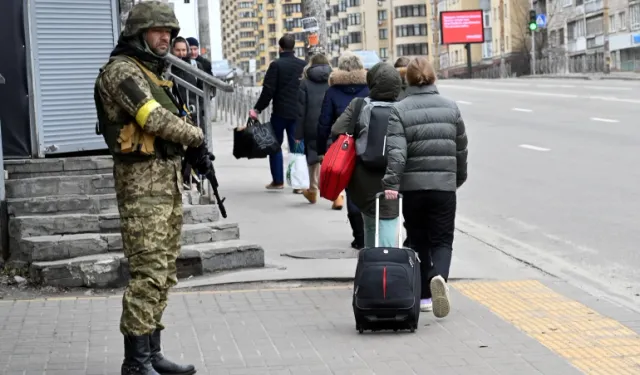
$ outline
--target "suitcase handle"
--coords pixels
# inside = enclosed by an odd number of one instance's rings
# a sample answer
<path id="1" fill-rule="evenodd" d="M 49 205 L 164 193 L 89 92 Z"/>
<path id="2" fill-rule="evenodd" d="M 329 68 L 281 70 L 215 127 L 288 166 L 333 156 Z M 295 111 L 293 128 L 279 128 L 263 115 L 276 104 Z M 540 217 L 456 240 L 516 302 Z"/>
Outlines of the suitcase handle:
<path id="1" fill-rule="evenodd" d="M 384 192 L 380 192 L 376 194 L 375 215 L 375 247 L 379 247 L 379 240 L 380 204 L 380 200 L 385 198 Z M 398 217 L 398 247 L 402 247 L 403 240 L 402 229 L 402 220 L 400 220 L 402 207 L 403 197 L 402 193 L 398 193 L 399 214 Z"/>

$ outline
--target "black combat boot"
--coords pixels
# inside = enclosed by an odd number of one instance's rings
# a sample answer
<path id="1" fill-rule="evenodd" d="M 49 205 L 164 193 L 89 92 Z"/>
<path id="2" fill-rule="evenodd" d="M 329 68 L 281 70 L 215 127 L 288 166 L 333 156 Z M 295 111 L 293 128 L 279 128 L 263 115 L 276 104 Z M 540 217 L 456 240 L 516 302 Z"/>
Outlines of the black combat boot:
<path id="1" fill-rule="evenodd" d="M 155 330 L 150 337 L 150 351 L 151 363 L 155 371 L 156 371 L 161 375 L 192 375 L 196 373 L 195 367 L 192 365 L 179 365 L 165 358 L 161 352 L 161 337 L 160 330 Z"/>
<path id="2" fill-rule="evenodd" d="M 145 335 L 143 336 L 124 336 L 124 350 L 125 358 L 121 367 L 121 375 L 161 375 L 152 368 L 150 354 L 150 335 Z"/>
<path id="3" fill-rule="evenodd" d="M 348 217 L 352 230 L 352 234 L 354 239 L 352 243 L 351 242 L 351 247 L 358 250 L 364 248 L 364 224 L 362 216 L 360 213 L 349 213 Z"/>

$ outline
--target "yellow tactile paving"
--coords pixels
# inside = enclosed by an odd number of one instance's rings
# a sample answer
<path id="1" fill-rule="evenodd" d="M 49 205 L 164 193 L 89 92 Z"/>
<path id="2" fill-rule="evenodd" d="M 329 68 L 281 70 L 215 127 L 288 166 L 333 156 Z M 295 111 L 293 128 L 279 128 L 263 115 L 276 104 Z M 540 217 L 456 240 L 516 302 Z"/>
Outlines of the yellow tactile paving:
<path id="1" fill-rule="evenodd" d="M 465 296 L 485 306 L 498 316 L 512 324 L 548 348 L 569 361 L 577 368 L 590 375 L 640 375 L 640 336 L 617 321 L 599 314 L 595 311 L 552 290 L 538 281 L 532 280 L 502 282 L 460 282 L 450 284 Z"/>

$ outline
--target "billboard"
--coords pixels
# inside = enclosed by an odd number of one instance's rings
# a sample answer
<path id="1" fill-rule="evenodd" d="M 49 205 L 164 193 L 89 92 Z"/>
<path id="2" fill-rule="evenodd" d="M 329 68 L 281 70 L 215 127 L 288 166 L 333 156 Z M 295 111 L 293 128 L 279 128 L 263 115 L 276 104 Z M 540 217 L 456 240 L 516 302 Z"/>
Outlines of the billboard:
<path id="1" fill-rule="evenodd" d="M 483 14 L 483 10 L 464 10 L 462 11 L 444 11 L 440 13 L 440 22 L 441 44 L 456 44 L 479 43 L 484 43 L 484 35 Z"/>

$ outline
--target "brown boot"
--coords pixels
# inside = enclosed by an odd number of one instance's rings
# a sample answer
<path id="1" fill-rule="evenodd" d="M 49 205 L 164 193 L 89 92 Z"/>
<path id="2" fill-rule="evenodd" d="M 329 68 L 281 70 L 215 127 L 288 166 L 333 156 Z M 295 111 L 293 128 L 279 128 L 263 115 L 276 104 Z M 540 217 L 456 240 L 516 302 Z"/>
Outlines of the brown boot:
<path id="1" fill-rule="evenodd" d="M 305 198 L 310 202 L 308 203 L 315 204 L 317 201 L 317 192 L 308 190 L 304 190 L 302 194 L 303 194 Z"/>
<path id="2" fill-rule="evenodd" d="M 272 182 L 264 187 L 268 190 L 281 190 L 284 188 L 284 184 L 276 184 Z"/>
<path id="3" fill-rule="evenodd" d="M 345 196 L 341 195 L 334 201 L 333 200 L 332 209 L 335 210 L 342 210 L 342 209 L 344 205 L 344 197 Z"/>

